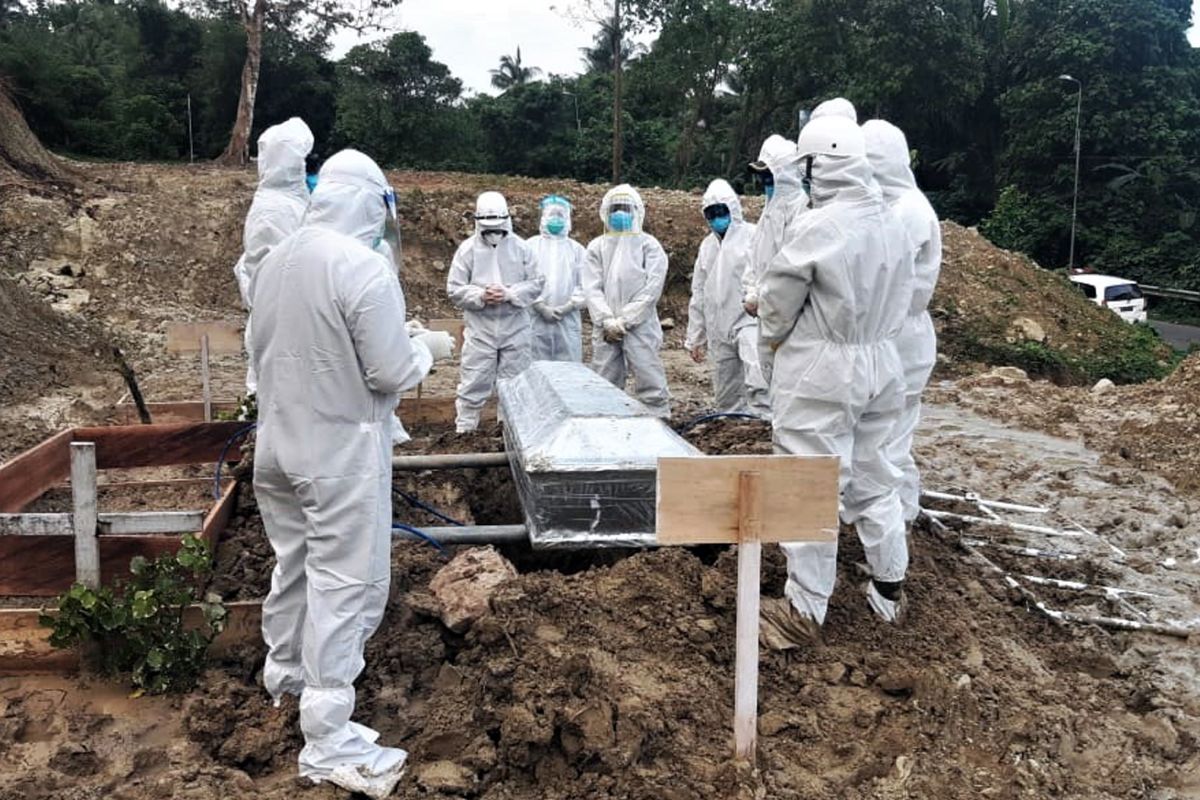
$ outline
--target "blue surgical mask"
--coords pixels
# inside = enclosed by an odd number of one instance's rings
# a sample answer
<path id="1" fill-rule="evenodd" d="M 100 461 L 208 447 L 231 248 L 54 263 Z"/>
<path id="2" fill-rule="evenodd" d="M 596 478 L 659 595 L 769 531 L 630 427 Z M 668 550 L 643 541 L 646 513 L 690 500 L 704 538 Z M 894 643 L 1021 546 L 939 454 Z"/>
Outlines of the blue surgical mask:
<path id="1" fill-rule="evenodd" d="M 315 190 L 318 180 L 318 175 L 314 173 L 312 174 L 307 174 L 305 179 L 308 190 L 311 194 Z"/>
<path id="2" fill-rule="evenodd" d="M 773 196 L 775 192 L 775 186 L 772 182 L 764 186 L 764 194 L 769 201 Z"/>
<path id="3" fill-rule="evenodd" d="M 731 223 L 731 217 L 727 215 L 721 215 L 723 216 L 718 216 L 709 221 L 710 227 L 719 235 L 723 235 L 728 229 Z"/>
<path id="4" fill-rule="evenodd" d="M 609 217 L 609 226 L 611 231 L 616 232 L 628 232 L 632 230 L 633 226 L 633 213 L 626 211 L 617 211 L 611 213 Z"/>
<path id="5" fill-rule="evenodd" d="M 546 229 L 549 234 L 553 236 L 560 236 L 566 231 L 566 221 L 560 217 L 553 217 L 546 221 Z"/>

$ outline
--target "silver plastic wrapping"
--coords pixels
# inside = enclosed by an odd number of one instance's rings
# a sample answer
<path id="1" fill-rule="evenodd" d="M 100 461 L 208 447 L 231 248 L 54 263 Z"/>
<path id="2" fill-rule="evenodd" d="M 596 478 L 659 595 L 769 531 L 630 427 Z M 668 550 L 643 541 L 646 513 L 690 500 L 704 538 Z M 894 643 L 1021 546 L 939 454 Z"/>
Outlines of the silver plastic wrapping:
<path id="1" fill-rule="evenodd" d="M 580 363 L 536 362 L 517 377 L 499 382 L 499 395 L 506 447 L 526 518 L 531 543 L 536 547 L 569 547 L 644 546 L 655 544 L 656 473 L 658 457 L 701 454 L 645 407 Z"/>

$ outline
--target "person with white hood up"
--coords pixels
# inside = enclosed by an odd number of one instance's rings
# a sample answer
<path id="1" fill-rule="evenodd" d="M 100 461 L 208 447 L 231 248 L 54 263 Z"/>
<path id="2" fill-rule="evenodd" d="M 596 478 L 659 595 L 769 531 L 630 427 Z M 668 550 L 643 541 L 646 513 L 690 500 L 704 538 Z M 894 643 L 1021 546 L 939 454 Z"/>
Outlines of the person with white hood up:
<path id="1" fill-rule="evenodd" d="M 363 153 L 347 149 L 325 161 L 303 225 L 261 260 L 250 286 L 255 300 L 252 357 L 260 379 L 254 488 L 266 532 L 276 557 L 270 592 L 263 605 L 262 630 L 268 653 L 263 672 L 264 687 L 277 702 L 286 694 L 299 694 L 300 725 L 306 742 L 299 756 L 299 775 L 379 798 L 390 794 L 403 771 L 407 753 L 375 744 L 378 733 L 351 720 L 355 702 L 354 682 L 364 667 L 364 646 L 383 618 L 389 592 L 391 539 L 391 423 L 400 395 L 423 379 L 435 358 L 429 347 L 405 333 L 405 300 L 392 266 L 371 247 L 395 207 L 392 193 L 379 167 Z"/>
<path id="2" fill-rule="evenodd" d="M 701 209 L 711 231 L 701 243 L 693 270 L 685 346 L 696 363 L 710 360 L 716 411 L 769 415 L 767 388 L 758 363 L 758 325 L 742 306 L 742 274 L 749 268 L 750 248 L 756 226 L 744 220 L 740 199 L 727 181 L 718 179 L 711 182 L 703 196 Z"/>
<path id="3" fill-rule="evenodd" d="M 259 264 L 273 248 L 299 228 L 308 205 L 310 192 L 306 180 L 306 161 L 313 147 L 314 139 L 312 132 L 302 119 L 293 117 L 284 122 L 267 128 L 258 139 L 256 160 L 259 182 L 244 223 L 243 236 L 243 254 L 235 265 L 234 270 L 243 307 L 249 311 L 253 306 L 250 284 Z M 258 388 L 252 360 L 247 369 L 246 382 L 247 394 L 254 394 Z M 249 354 L 252 334 L 251 324 L 248 318 L 244 335 L 245 348 Z"/>
<path id="4" fill-rule="evenodd" d="M 516 376 L 531 363 L 531 335 L 530 308 L 541 294 L 544 280 L 532 251 L 522 239 L 514 233 L 506 200 L 500 193 L 488 191 L 478 195 L 474 217 L 475 233 L 461 244 L 455 254 L 447 277 L 447 291 L 452 304 L 464 312 L 465 328 L 456 405 L 456 430 L 461 433 L 477 430 L 482 409 L 495 389 L 497 380 Z"/>
<path id="5" fill-rule="evenodd" d="M 777 134 L 772 134 L 763 142 L 757 161 L 750 163 L 750 169 L 758 175 L 767 198 L 750 244 L 750 262 L 743 274 L 743 305 L 748 315 L 757 316 L 761 278 L 768 265 L 782 247 L 788 226 L 808 209 L 809 199 L 803 187 L 803 177 L 795 143 Z"/>
<path id="6" fill-rule="evenodd" d="M 541 201 L 540 234 L 527 241 L 533 252 L 540 270 L 545 277 L 545 284 L 540 297 L 534 302 L 532 356 L 533 361 L 583 361 L 581 308 L 586 305 L 581 282 L 582 265 L 586 252 L 583 246 L 570 237 L 572 206 L 567 198 L 550 194 Z"/>
<path id="7" fill-rule="evenodd" d="M 938 216 L 926 197 L 918 188 L 910 164 L 910 154 L 907 139 L 899 128 L 883 120 L 870 120 L 862 125 L 869 159 L 885 200 L 900 218 L 915 249 L 914 289 L 910 306 L 896 345 L 904 369 L 905 387 L 905 407 L 888 446 L 889 457 L 902 471 L 901 499 L 906 524 L 911 524 L 920 512 L 920 477 L 912 452 L 912 444 L 920 416 L 921 396 L 935 365 L 937 353 L 937 338 L 928 307 L 939 277 L 942 254 L 941 230 Z"/>
<path id="8" fill-rule="evenodd" d="M 839 116 L 857 124 L 858 118 L 856 108 L 848 99 L 841 97 L 837 97 L 824 101 L 816 106 L 810 116 L 808 121 L 830 116 Z"/>
<path id="9" fill-rule="evenodd" d="M 900 473 L 887 457 L 886 447 L 904 404 L 903 372 L 894 343 L 911 303 L 913 250 L 903 226 L 885 204 L 867 159 L 863 132 L 845 117 L 831 116 L 810 121 L 799 135 L 798 150 L 811 183 L 812 209 L 790 226 L 784 246 L 765 273 L 759 311 L 761 350 L 764 370 L 770 372 L 775 450 L 781 453 L 840 457 L 841 519 L 856 526 L 872 576 L 865 587 L 869 605 L 878 616 L 892 623 L 900 620 L 908 555 L 899 494 Z M 784 600 L 764 604 L 764 637 L 772 647 L 790 647 L 819 637 L 835 581 L 837 542 L 783 544 L 789 568 Z"/>
<path id="10" fill-rule="evenodd" d="M 670 395 L 660 351 L 664 339 L 656 307 L 663 290 L 668 269 L 668 256 L 657 239 L 643 231 L 645 208 L 640 194 L 630 185 L 623 184 L 609 189 L 601 203 L 599 213 L 605 233 L 589 242 L 584 267 L 584 292 L 593 326 L 593 367 L 599 375 L 624 391 L 628 375 L 633 377 L 632 394 L 656 415 L 665 418 L 670 416 Z"/>

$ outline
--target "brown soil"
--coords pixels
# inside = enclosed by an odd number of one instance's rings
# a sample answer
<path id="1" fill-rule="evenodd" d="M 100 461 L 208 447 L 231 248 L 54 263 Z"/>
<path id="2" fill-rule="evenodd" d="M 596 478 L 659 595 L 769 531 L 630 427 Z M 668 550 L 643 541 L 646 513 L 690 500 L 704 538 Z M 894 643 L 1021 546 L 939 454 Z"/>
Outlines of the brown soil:
<path id="1" fill-rule="evenodd" d="M 98 511 L 102 513 L 158 511 L 207 511 L 215 502 L 212 492 L 212 483 L 210 481 L 177 485 L 158 485 L 154 484 L 134 486 L 99 486 L 97 492 Z M 50 489 L 26 508 L 24 513 L 55 513 L 70 512 L 73 504 L 70 489 L 59 487 Z"/>

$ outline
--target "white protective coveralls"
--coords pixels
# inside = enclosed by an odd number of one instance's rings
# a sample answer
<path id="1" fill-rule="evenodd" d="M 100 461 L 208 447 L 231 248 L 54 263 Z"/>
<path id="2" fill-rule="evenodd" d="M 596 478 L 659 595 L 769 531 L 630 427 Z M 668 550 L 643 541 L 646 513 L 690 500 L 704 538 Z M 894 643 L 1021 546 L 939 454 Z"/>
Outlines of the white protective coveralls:
<path id="1" fill-rule="evenodd" d="M 656 306 L 664 287 L 668 269 L 668 256 L 656 238 L 642 231 L 646 209 L 638 192 L 626 183 L 608 190 L 598 211 L 606 232 L 589 242 L 584 268 L 584 290 L 593 327 L 593 367 L 599 375 L 624 391 L 627 375 L 632 375 L 634 396 L 659 417 L 670 417 L 670 395 L 660 352 L 663 336 Z M 628 231 L 616 231 L 611 228 L 610 213 L 614 205 L 629 205 L 632 209 L 632 223 Z"/>
<path id="2" fill-rule="evenodd" d="M 473 431 L 478 427 L 481 411 L 494 390 L 497 380 L 516 376 L 531 363 L 531 338 L 530 307 L 541 293 L 544 281 L 532 251 L 520 237 L 514 234 L 505 198 L 497 192 L 486 192 L 477 197 L 475 234 L 460 244 L 453 259 L 447 278 L 447 291 L 452 304 L 464 312 L 465 327 L 456 404 L 456 427 L 459 432 Z M 503 301 L 487 302 L 486 293 L 489 286 L 503 286 Z M 484 237 L 485 231 L 503 231 L 504 235 L 494 247 Z"/>
<path id="3" fill-rule="evenodd" d="M 258 139 L 257 164 L 259 183 L 244 223 L 243 238 L 244 251 L 234 268 L 243 306 L 248 310 L 252 309 L 251 280 L 260 263 L 275 246 L 299 228 L 310 199 L 306 181 L 305 160 L 314 145 L 313 133 L 298 116 L 264 130 Z M 252 360 L 247 369 L 246 386 L 248 395 L 256 391 L 257 383 Z M 249 354 L 252 335 L 251 324 L 248 318 L 244 335 L 245 348 Z"/>
<path id="4" fill-rule="evenodd" d="M 857 527 L 873 577 L 866 587 L 872 608 L 885 619 L 896 621 L 900 608 L 900 584 L 907 570 L 908 554 L 898 489 L 901 474 L 887 457 L 886 446 L 904 405 L 903 372 L 894 343 L 910 305 L 912 290 L 912 247 L 902 225 L 884 202 L 866 156 L 861 129 L 843 117 L 811 121 L 800 134 L 799 155 L 814 157 L 811 173 L 813 208 L 790 226 L 785 244 L 764 275 L 759 314 L 764 369 L 770 371 L 775 450 L 783 454 L 839 455 L 842 520 Z M 789 566 L 785 594 L 801 615 L 822 624 L 836 578 L 836 542 L 783 544 Z"/>
<path id="5" fill-rule="evenodd" d="M 787 228 L 800 215 L 808 210 L 809 198 L 803 187 L 803 178 L 795 143 L 777 134 L 772 134 L 762 144 L 757 163 L 772 172 L 775 187 L 773 195 L 766 201 L 751 241 L 750 267 L 743 274 L 743 302 L 748 311 L 757 313 L 760 280 L 767 267 L 782 247 Z"/>
<path id="6" fill-rule="evenodd" d="M 384 224 L 387 182 L 373 161 L 358 151 L 344 150 L 324 162 L 304 225 L 262 260 L 251 285 L 255 297 L 252 354 L 260 379 L 254 489 L 276 560 L 270 592 L 263 605 L 263 635 L 269 651 L 263 675 L 266 690 L 278 700 L 284 693 L 300 693 L 300 722 L 306 743 L 299 757 L 300 775 L 354 789 L 366 780 L 367 791 L 398 778 L 407 754 L 374 744 L 377 733 L 350 720 L 356 699 L 353 683 L 364 667 L 363 646 L 382 620 L 389 592 L 391 529 L 391 422 L 401 393 L 423 380 L 433 362 L 428 348 L 405 333 L 405 301 L 393 267 L 371 245 Z"/>
<path id="7" fill-rule="evenodd" d="M 749 264 L 751 243 L 757 226 L 744 220 L 740 199 L 727 181 L 718 179 L 711 182 L 702 198 L 702 211 L 722 204 L 730 210 L 731 223 L 722 237 L 711 231 L 701 243 L 693 270 L 685 348 L 690 351 L 706 347 L 711 369 L 716 411 L 721 412 L 751 412 L 766 416 L 770 414 L 767 387 L 758 362 L 758 323 L 742 308 L 742 276 Z"/>
<path id="8" fill-rule="evenodd" d="M 534 312 L 531 316 L 533 334 L 532 345 L 532 360 L 567 361 L 582 362 L 582 308 L 586 305 L 581 279 L 585 248 L 571 237 L 571 206 L 565 198 L 552 196 L 543 201 L 539 235 L 525 242 L 533 251 L 539 269 L 545 277 L 545 284 L 541 295 L 534 304 Z M 563 228 L 555 234 L 549 230 L 554 219 L 561 220 Z"/>
<path id="9" fill-rule="evenodd" d="M 912 452 L 912 444 L 920 416 L 921 396 L 934 368 L 937 352 L 937 337 L 928 309 L 940 272 L 942 253 L 941 231 L 938 216 L 926 197 L 918 188 L 910 166 L 910 154 L 906 137 L 899 128 L 883 120 L 870 120 L 862 125 L 869 159 L 885 200 L 900 219 L 915 248 L 914 285 L 911 305 L 896 344 L 904 370 L 906 402 L 901 418 L 888 446 L 890 458 L 903 472 L 901 498 L 906 522 L 912 522 L 919 514 L 920 486 L 919 474 Z"/>

